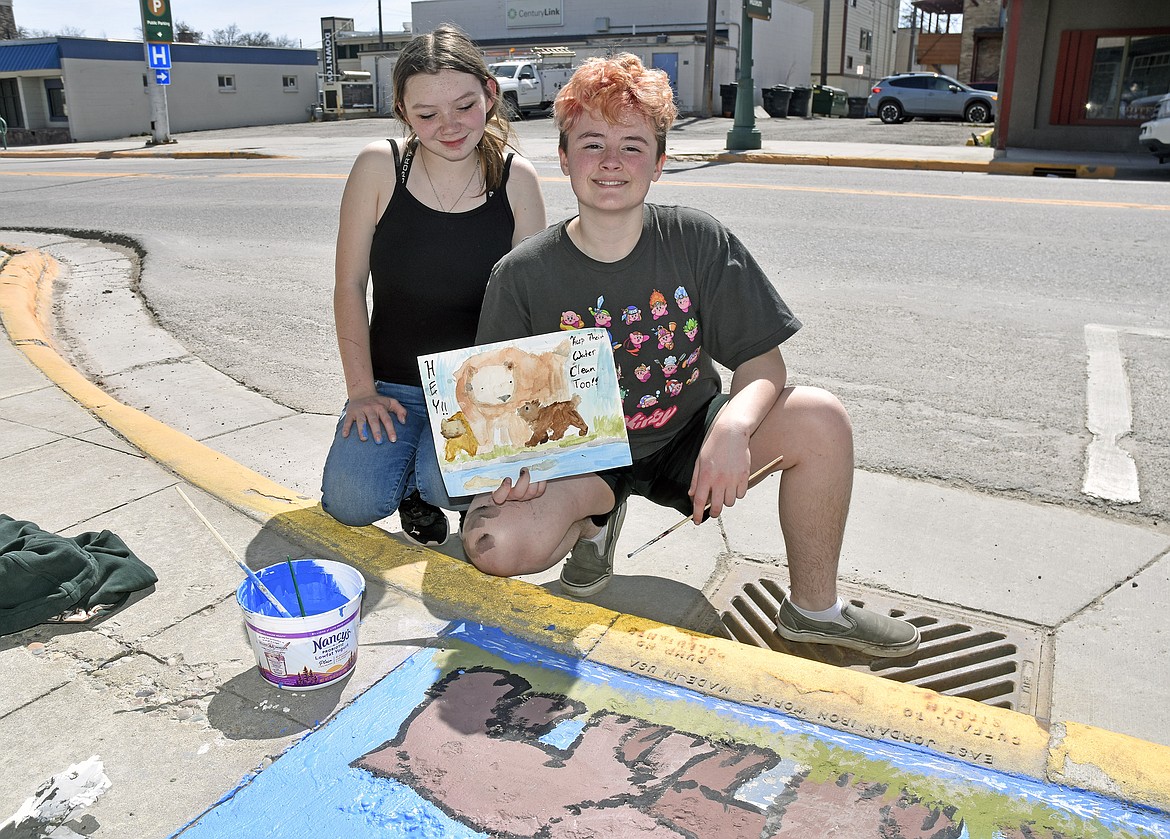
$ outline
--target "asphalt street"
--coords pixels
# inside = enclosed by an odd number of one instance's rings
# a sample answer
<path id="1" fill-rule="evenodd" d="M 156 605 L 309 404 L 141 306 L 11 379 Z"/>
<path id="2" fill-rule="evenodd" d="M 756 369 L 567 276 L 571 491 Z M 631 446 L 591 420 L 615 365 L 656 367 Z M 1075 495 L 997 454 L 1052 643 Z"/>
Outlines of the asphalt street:
<path id="1" fill-rule="evenodd" d="M 1170 394 L 1159 384 L 1170 350 L 1159 332 L 1169 320 L 1149 259 L 1165 204 L 1163 183 L 1156 181 L 984 177 L 973 173 L 823 166 L 730 165 L 711 157 L 724 143 L 730 120 L 683 120 L 670 137 L 671 159 L 652 199 L 703 207 L 727 223 L 749 246 L 807 325 L 784 349 L 795 380 L 824 385 L 845 397 L 855 420 L 859 465 L 873 471 L 1085 508 L 1137 521 L 1165 521 L 1170 514 L 1170 449 L 1158 418 L 1170 411 Z M 0 214 L 43 229 L 112 231 L 141 243 L 147 255 L 133 291 L 143 295 L 153 315 L 199 359 L 287 408 L 328 418 L 343 399 L 330 314 L 332 244 L 344 175 L 361 145 L 401 129 L 391 120 L 357 120 L 185 135 L 175 145 L 181 151 L 224 142 L 236 153 L 284 153 L 289 158 L 260 160 L 6 160 L 11 169 L 27 170 L 0 199 Z M 1085 330 L 1090 323 L 1116 327 L 1117 353 L 1127 374 L 1132 418 L 1125 446 L 1139 466 L 1139 503 L 1104 503 L 1085 493 L 1088 347 Z M 961 145 L 974 126 L 921 120 L 894 127 L 869 119 L 761 119 L 757 124 L 772 149 L 879 149 L 883 155 L 949 155 L 958 160 L 987 159 L 992 150 Z M 557 164 L 553 124 L 544 116 L 515 123 L 521 149 L 537 163 L 552 221 L 574 212 L 572 195 Z M 892 134 L 933 145 L 871 144 Z M 297 484 L 315 493 L 315 474 Z M 105 149 L 133 149 L 130 139 Z"/>

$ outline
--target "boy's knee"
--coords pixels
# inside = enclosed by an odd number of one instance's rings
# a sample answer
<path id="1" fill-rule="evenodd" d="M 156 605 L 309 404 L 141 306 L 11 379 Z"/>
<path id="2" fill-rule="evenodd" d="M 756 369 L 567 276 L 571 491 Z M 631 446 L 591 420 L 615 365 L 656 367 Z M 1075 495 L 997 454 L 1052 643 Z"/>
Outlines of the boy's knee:
<path id="1" fill-rule="evenodd" d="M 511 576 L 515 574 L 517 551 L 523 547 L 517 540 L 509 538 L 509 531 L 501 525 L 498 518 L 490 514 L 494 511 L 480 507 L 468 511 L 461 534 L 464 552 L 471 564 L 484 573 L 494 576 Z"/>
<path id="2" fill-rule="evenodd" d="M 829 391 L 814 387 L 803 388 L 799 404 L 802 414 L 810 420 L 811 426 L 831 435 L 843 432 L 851 433 L 851 422 L 846 408 L 839 398 Z"/>
<path id="3" fill-rule="evenodd" d="M 496 546 L 496 540 L 491 527 L 491 511 L 483 506 L 473 505 L 466 514 L 460 533 L 463 545 L 464 553 L 470 562 L 479 570 L 489 573 L 484 566 L 492 564 L 490 560 Z"/>
<path id="4" fill-rule="evenodd" d="M 462 535 L 464 552 L 471 564 L 483 573 L 495 576 L 512 576 L 508 564 L 505 560 L 508 554 L 494 534 L 484 528 L 472 530 L 465 529 Z"/>
<path id="5" fill-rule="evenodd" d="M 811 407 L 815 410 L 826 412 L 830 414 L 836 414 L 847 416 L 844 405 L 838 397 L 830 391 L 817 387 L 807 387 L 806 394 Z"/>

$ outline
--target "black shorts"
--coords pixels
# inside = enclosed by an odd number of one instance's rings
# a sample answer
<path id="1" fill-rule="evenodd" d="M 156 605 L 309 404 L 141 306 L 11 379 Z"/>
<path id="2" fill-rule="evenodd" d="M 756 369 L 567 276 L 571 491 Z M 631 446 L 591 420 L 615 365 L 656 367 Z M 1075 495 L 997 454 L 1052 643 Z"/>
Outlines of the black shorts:
<path id="1" fill-rule="evenodd" d="M 697 412 L 685 426 L 665 445 L 653 453 L 634 462 L 632 466 L 616 468 L 597 473 L 610 487 L 615 497 L 615 508 L 632 495 L 642 496 L 661 506 L 671 507 L 688 516 L 693 514 L 693 501 L 688 494 L 696 462 L 707 432 L 719 411 L 731 398 L 727 393 L 720 393 L 711 399 L 704 411 Z M 608 519 L 608 514 L 592 517 L 596 524 L 603 527 Z"/>

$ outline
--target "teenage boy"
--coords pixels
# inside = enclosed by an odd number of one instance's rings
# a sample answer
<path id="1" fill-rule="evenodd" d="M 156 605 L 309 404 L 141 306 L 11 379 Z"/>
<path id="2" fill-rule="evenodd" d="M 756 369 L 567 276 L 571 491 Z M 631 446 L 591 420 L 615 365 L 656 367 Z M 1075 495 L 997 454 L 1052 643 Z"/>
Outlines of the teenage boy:
<path id="1" fill-rule="evenodd" d="M 649 187 L 663 173 L 666 135 L 677 113 L 666 73 L 644 67 L 638 58 L 629 54 L 585 61 L 555 100 L 560 162 L 578 201 L 579 214 L 526 240 L 497 263 L 488 285 L 476 343 L 501 341 L 583 324 L 604 326 L 611 334 L 634 466 L 544 482 L 531 482 L 527 472 L 473 501 L 463 529 L 464 551 L 479 570 L 503 577 L 547 570 L 571 552 L 560 577 L 562 589 L 572 596 L 587 597 L 607 585 L 627 498 L 634 493 L 692 516 L 697 524 L 745 496 L 750 474 L 780 456 L 779 517 L 789 563 L 791 590 L 775 616 L 778 634 L 791 641 L 834 644 L 888 657 L 907 655 L 917 648 L 920 634 L 912 624 L 844 603 L 837 597 L 836 578 L 853 477 L 852 429 L 846 411 L 834 396 L 818 388 L 790 386 L 779 346 L 801 326 L 742 243 L 716 220 L 700 211 L 644 203 Z M 714 361 L 733 371 L 730 393 L 724 395 Z"/>

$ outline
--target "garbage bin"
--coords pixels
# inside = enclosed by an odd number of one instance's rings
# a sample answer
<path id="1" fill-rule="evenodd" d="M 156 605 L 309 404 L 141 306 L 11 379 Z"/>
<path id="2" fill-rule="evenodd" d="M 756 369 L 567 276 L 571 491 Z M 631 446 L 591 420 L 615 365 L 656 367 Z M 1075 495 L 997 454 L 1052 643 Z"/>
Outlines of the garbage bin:
<path id="1" fill-rule="evenodd" d="M 865 118 L 866 105 L 868 97 L 848 97 L 848 118 Z"/>
<path id="2" fill-rule="evenodd" d="M 764 110 L 771 117 L 787 118 L 788 108 L 793 88 L 786 85 L 777 85 L 761 89 Z"/>
<path id="3" fill-rule="evenodd" d="M 788 116 L 809 117 L 809 110 L 810 98 L 812 91 L 810 87 L 796 86 L 791 91 L 788 108 Z"/>
<path id="4" fill-rule="evenodd" d="M 848 115 L 848 104 L 846 92 L 842 89 L 824 85 L 814 85 L 812 89 L 812 113 L 816 115 L 844 117 Z"/>
<path id="5" fill-rule="evenodd" d="M 733 118 L 735 114 L 736 101 L 737 95 L 737 83 L 720 84 L 721 106 L 722 116 L 725 118 Z"/>

